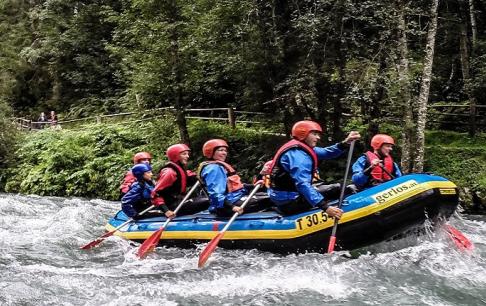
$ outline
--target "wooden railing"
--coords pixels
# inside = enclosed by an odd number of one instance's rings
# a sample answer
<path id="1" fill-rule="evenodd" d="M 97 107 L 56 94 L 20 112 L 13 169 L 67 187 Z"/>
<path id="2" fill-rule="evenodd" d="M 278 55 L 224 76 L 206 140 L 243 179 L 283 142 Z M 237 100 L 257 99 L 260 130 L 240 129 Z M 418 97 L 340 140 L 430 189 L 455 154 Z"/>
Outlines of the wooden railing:
<path id="1" fill-rule="evenodd" d="M 472 109 L 470 105 L 458 104 L 436 104 L 432 105 L 429 105 L 428 117 L 427 122 L 431 123 L 448 124 L 446 125 L 461 126 L 468 127 L 470 135 L 474 135 L 477 131 L 479 127 L 486 127 L 486 116 L 484 112 L 486 112 L 486 105 L 475 105 Z M 457 112 L 452 112 L 450 109 L 463 109 L 463 111 Z M 451 111 L 448 112 L 444 112 L 445 108 Z M 481 114 L 482 109 L 484 108 L 483 114 Z M 452 118 L 449 120 L 446 118 Z"/>
<path id="2" fill-rule="evenodd" d="M 63 128 L 78 124 L 91 123 L 101 123 L 111 119 L 119 119 L 125 117 L 131 118 L 135 117 L 135 120 L 123 120 L 123 122 L 135 122 L 151 120 L 159 118 L 168 112 L 173 112 L 176 110 L 172 107 L 165 107 L 161 108 L 151 109 L 142 111 L 111 114 L 63 120 L 58 120 L 56 124 L 52 124 L 49 122 L 42 122 L 34 121 L 23 118 L 12 118 L 19 129 L 26 130 L 40 130 L 47 127 L 57 127 L 62 126 Z M 263 121 L 253 120 L 248 120 L 247 117 L 251 116 L 255 118 L 257 116 L 268 116 L 268 114 L 261 112 L 239 111 L 231 107 L 230 108 L 184 109 L 186 119 L 214 120 L 219 121 L 226 121 L 231 127 L 235 128 L 237 123 L 246 123 L 259 124 Z M 204 115 L 200 114 L 209 113 L 210 114 Z M 245 120 L 237 119 L 241 118 Z"/>
<path id="3" fill-rule="evenodd" d="M 263 123 L 262 119 L 266 119 L 271 118 L 275 121 L 274 115 L 261 112 L 240 111 L 231 107 L 227 108 L 193 108 L 184 110 L 186 119 L 194 119 L 220 121 L 226 121 L 232 128 L 236 127 L 237 123 L 244 123 L 259 124 Z M 112 119 L 119 120 L 125 117 L 130 118 L 130 120 L 120 120 L 123 122 L 136 122 L 156 119 L 162 117 L 168 112 L 174 112 L 175 110 L 172 106 L 133 112 L 128 112 L 71 119 L 67 120 L 60 120 L 56 123 L 64 128 L 81 123 L 101 123 Z M 470 112 L 469 105 L 455 104 L 437 104 L 428 106 L 428 123 L 435 123 L 461 125 L 465 126 L 470 125 L 472 121 L 467 119 L 471 117 Z M 38 122 L 22 118 L 13 118 L 19 129 L 28 130 L 38 130 L 51 125 L 49 122 Z M 486 105 L 476 105 L 476 114 L 473 123 L 479 127 L 486 126 L 485 116 L 480 114 L 482 109 L 486 109 Z M 450 112 L 436 111 L 443 109 L 449 109 L 451 108 L 466 109 L 462 112 Z M 444 117 L 460 118 L 463 120 L 445 120 Z M 342 114 L 347 117 L 360 117 L 354 114 Z M 400 122 L 400 119 L 395 120 Z"/>

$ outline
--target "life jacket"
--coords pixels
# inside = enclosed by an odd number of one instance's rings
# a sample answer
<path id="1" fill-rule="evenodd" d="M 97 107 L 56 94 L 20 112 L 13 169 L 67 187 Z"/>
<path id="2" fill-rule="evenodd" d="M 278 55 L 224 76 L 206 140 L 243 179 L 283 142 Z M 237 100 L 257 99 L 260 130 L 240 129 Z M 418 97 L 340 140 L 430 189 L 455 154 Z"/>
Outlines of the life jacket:
<path id="1" fill-rule="evenodd" d="M 268 168 L 268 172 L 270 177 L 269 182 L 266 179 L 268 186 L 275 190 L 286 191 L 297 191 L 297 189 L 294 181 L 290 174 L 286 171 L 283 168 L 280 164 L 280 160 L 281 156 L 289 150 L 296 148 L 302 150 L 308 154 L 312 159 L 312 169 L 313 175 L 309 178 L 311 183 L 316 179 L 319 179 L 318 174 L 318 159 L 316 154 L 314 150 L 309 146 L 303 142 L 293 139 L 281 146 L 275 155 L 270 166 Z"/>
<path id="2" fill-rule="evenodd" d="M 368 185 L 374 186 L 393 179 L 378 165 L 372 169 L 368 183 Z M 381 158 L 373 152 L 369 151 L 364 154 L 365 155 L 369 164 L 371 164 L 374 160 L 378 160 L 383 159 L 384 168 L 391 174 L 394 169 L 394 164 L 393 160 L 390 155 L 383 158 Z"/>
<path id="3" fill-rule="evenodd" d="M 121 196 L 122 196 L 128 192 L 132 184 L 138 180 L 136 178 L 131 171 L 128 171 L 125 175 L 124 179 L 123 180 L 119 189 L 120 189 Z"/>
<path id="4" fill-rule="evenodd" d="M 132 205 L 133 208 L 138 212 L 140 212 L 150 207 L 151 203 L 151 193 L 154 187 L 153 183 L 151 181 L 149 182 L 145 182 L 141 183 L 137 181 L 137 182 L 131 185 L 129 189 L 135 188 L 139 188 L 139 191 L 142 196 L 137 200 L 136 201 L 132 201 L 127 205 Z"/>
<path id="5" fill-rule="evenodd" d="M 201 174 L 204 167 L 210 164 L 218 164 L 224 167 L 227 173 L 227 186 L 226 190 L 230 193 L 238 190 L 244 188 L 244 186 L 241 182 L 241 179 L 234 168 L 230 165 L 229 164 L 222 161 L 212 160 L 208 160 L 210 161 L 205 161 L 200 164 L 197 171 L 197 175 L 201 182 L 203 182 L 203 179 L 201 178 Z M 204 189 L 206 189 L 206 186 L 203 186 Z"/>
<path id="6" fill-rule="evenodd" d="M 159 172 L 166 168 L 171 168 L 176 172 L 177 178 L 175 182 L 171 185 L 161 190 L 156 191 L 157 195 L 162 197 L 166 204 L 171 204 L 179 201 L 182 195 L 186 193 L 187 182 L 188 180 L 186 171 L 178 164 L 170 161 L 161 168 Z"/>

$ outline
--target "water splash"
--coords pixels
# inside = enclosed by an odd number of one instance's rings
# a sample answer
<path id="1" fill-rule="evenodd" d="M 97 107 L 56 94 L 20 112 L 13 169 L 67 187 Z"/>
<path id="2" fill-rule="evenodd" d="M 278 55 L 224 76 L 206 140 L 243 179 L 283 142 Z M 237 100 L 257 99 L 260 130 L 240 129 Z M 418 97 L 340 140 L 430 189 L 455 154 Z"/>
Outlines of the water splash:
<path id="1" fill-rule="evenodd" d="M 463 218 L 455 218 L 450 222 L 477 245 L 473 254 L 467 255 L 457 250 L 444 233 L 432 232 L 420 237 L 410 237 L 350 252 L 335 252 L 332 256 L 314 253 L 284 256 L 252 250 L 227 250 L 220 248 L 210 259 L 205 269 L 197 269 L 198 249 L 158 248 L 143 261 L 137 260 L 134 254 L 137 246 L 118 237 L 110 237 L 99 247 L 89 251 L 79 250 L 79 246 L 103 234 L 105 221 L 118 210 L 119 203 L 106 201 L 0 194 L 0 267 L 2 271 L 0 278 L 0 303 L 6 305 L 35 305 L 39 304 L 72 305 L 189 305 L 239 304 L 258 305 L 278 304 L 291 305 L 313 304 L 368 305 L 398 304 L 405 305 L 429 305 L 486 304 L 486 263 L 484 259 L 486 250 L 486 225 L 484 217 L 467 216 Z"/>

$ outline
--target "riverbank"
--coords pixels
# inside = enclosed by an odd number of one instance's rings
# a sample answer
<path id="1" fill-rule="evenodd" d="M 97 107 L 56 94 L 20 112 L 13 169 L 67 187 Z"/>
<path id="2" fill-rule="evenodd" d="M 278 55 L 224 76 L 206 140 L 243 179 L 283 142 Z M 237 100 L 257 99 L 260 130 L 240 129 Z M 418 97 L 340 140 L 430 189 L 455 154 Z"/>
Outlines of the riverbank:
<path id="1" fill-rule="evenodd" d="M 118 186 L 124 174 L 130 167 L 133 154 L 139 151 L 147 151 L 152 152 L 154 169 L 158 170 L 166 161 L 164 153 L 168 146 L 178 141 L 178 131 L 174 127 L 172 116 L 157 121 L 137 123 L 89 124 L 75 129 L 53 130 L 49 129 L 34 133 L 25 134 L 18 139 L 18 148 L 15 153 L 15 161 L 2 171 L 2 188 L 5 192 L 71 197 L 99 198 L 109 200 L 118 200 Z M 486 135 L 481 135 L 472 139 L 461 133 L 437 131 L 427 132 L 426 142 L 426 171 L 447 177 L 461 187 L 461 197 L 467 212 L 484 213 L 486 202 Z M 192 161 L 188 166 L 193 170 L 202 159 L 200 149 L 205 141 L 213 137 L 225 138 L 230 145 L 230 162 L 235 165 L 245 180 L 250 180 L 253 175 L 257 174 L 264 162 L 270 159 L 280 144 L 286 141 L 285 136 L 263 132 L 261 127 L 247 127 L 239 126 L 233 130 L 226 125 L 192 120 L 188 126 L 193 148 Z M 323 179 L 330 182 L 341 180 L 345 159 L 326 162 L 321 165 Z M 362 143 L 357 149 L 355 156 L 357 158 L 364 148 Z M 398 149 L 394 158 L 399 160 Z"/>

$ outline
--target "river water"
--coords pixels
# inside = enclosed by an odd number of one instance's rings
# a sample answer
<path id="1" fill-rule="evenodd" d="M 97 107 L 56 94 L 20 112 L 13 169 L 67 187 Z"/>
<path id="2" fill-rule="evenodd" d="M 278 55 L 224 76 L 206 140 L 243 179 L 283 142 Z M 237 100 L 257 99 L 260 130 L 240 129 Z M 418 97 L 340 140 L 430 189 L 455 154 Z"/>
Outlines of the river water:
<path id="1" fill-rule="evenodd" d="M 314 253 L 284 256 L 252 250 L 248 251 L 216 249 L 204 269 L 197 269 L 198 255 L 204 244 L 197 249 L 159 248 L 142 261 L 136 260 L 134 253 L 137 247 L 118 237 L 110 237 L 97 248 L 89 251 L 79 250 L 80 246 L 103 234 L 106 220 L 119 209 L 119 203 L 108 201 L 0 194 L 0 305 L 274 305 L 486 305 L 486 218 L 482 216 L 456 216 L 450 221 L 476 245 L 473 254 L 466 254 L 456 249 L 444 233 L 440 232 L 379 244 L 354 252 L 335 252 L 332 256 Z"/>

